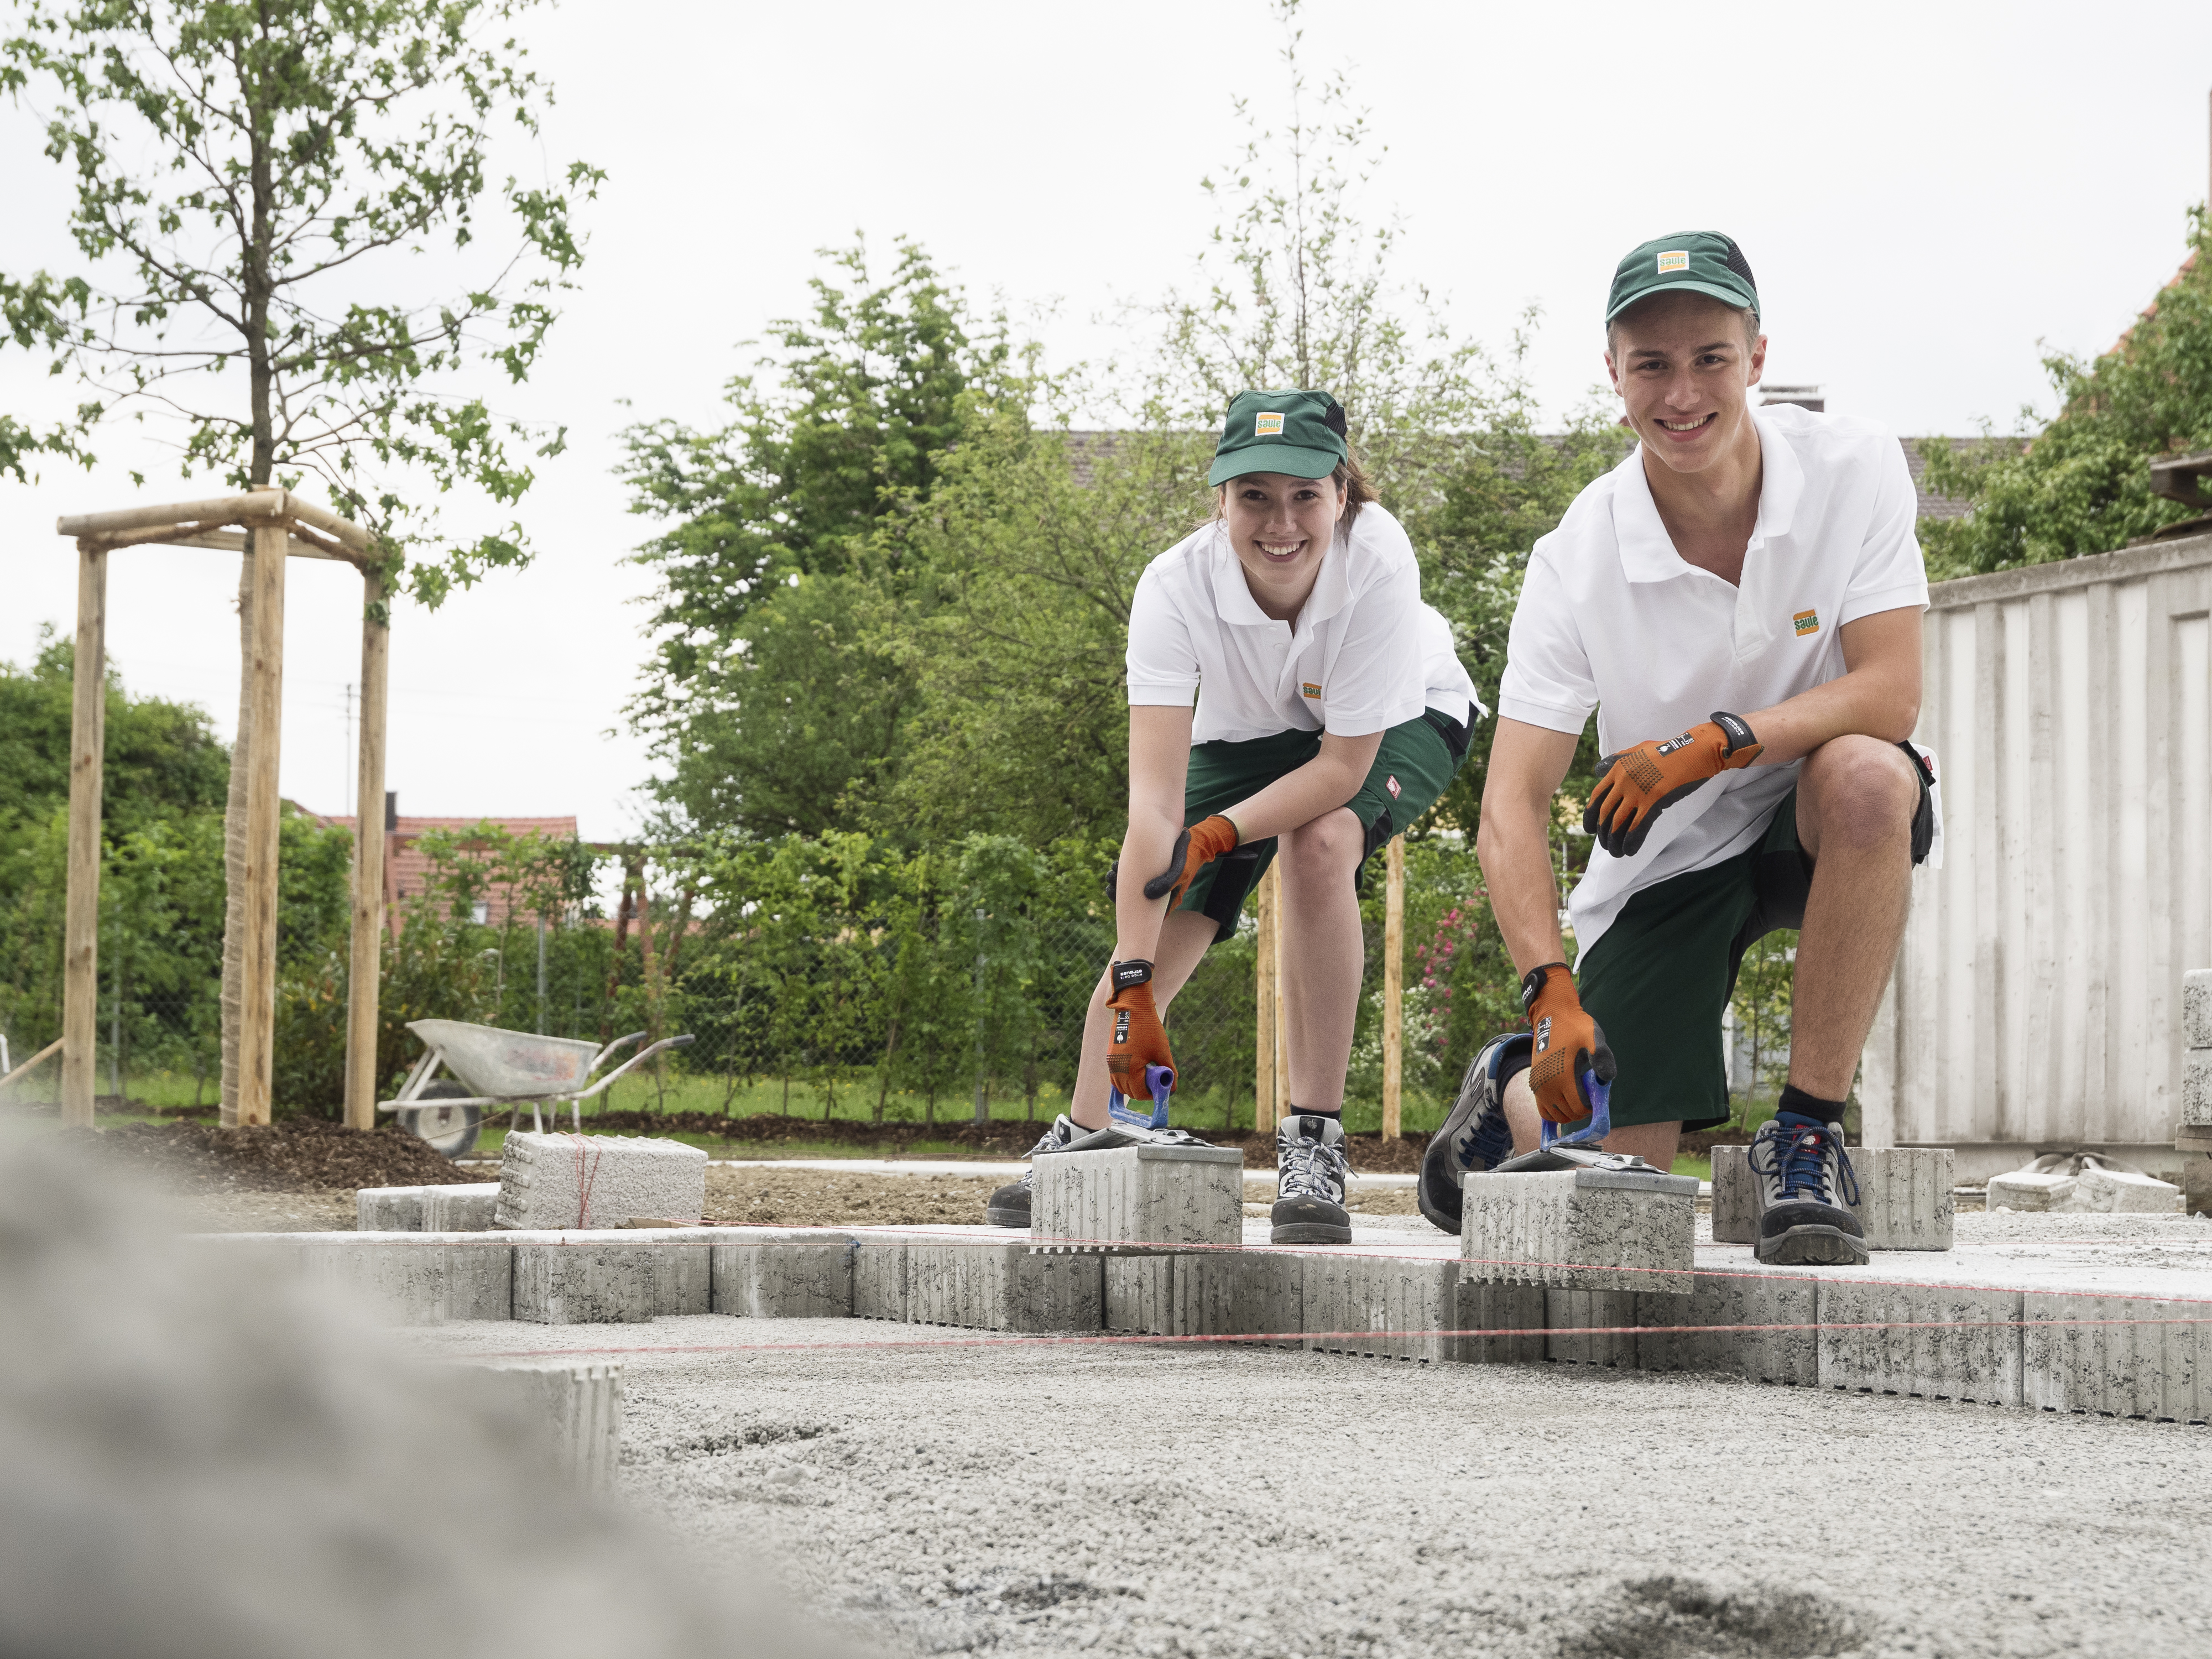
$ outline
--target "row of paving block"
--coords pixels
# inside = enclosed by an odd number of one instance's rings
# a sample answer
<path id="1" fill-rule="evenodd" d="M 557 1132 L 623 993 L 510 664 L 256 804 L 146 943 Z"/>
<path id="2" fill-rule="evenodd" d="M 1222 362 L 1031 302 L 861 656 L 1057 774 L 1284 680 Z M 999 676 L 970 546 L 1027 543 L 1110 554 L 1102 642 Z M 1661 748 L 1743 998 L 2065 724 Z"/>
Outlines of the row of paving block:
<path id="1" fill-rule="evenodd" d="M 249 1236 L 221 1243 L 271 1251 L 382 1297 L 394 1317 L 418 1324 L 465 1318 L 604 1323 L 711 1312 L 760 1317 L 854 1317 L 1033 1334 L 1117 1333 L 1170 1338 L 1276 1338 L 1279 1346 L 1424 1362 L 1564 1363 L 1736 1374 L 1763 1382 L 2192 1421 L 2212 1418 L 2212 1303 L 1898 1282 L 1852 1275 L 1698 1270 L 1681 1292 L 1483 1282 L 1458 1258 L 1255 1249 L 1130 1254 L 1045 1252 L 1019 1243 L 698 1228 L 677 1234 Z"/>

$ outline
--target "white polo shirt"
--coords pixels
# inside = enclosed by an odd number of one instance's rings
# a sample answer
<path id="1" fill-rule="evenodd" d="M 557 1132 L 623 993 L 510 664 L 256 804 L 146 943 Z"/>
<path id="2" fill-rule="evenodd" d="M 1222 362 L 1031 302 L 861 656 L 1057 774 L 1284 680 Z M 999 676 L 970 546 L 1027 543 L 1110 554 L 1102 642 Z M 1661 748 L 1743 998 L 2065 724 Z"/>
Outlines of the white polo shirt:
<path id="1" fill-rule="evenodd" d="M 1929 603 L 1924 564 L 1916 539 L 1917 496 L 1899 441 L 1867 421 L 1778 405 L 1751 411 L 1762 445 L 1762 493 L 1739 586 L 1686 562 L 1677 554 L 1651 497 L 1640 445 L 1615 469 L 1581 492 L 1557 529 L 1534 544 L 1512 624 L 1500 695 L 1500 716 L 1577 734 L 1596 709 L 1601 753 L 1675 735 L 1723 710 L 1748 715 L 1844 674 L 1839 629 L 1864 616 Z M 1569 902 L 1579 951 L 1588 951 L 1635 892 L 1678 874 L 1713 866 L 1752 847 L 1800 770 L 1794 763 L 1723 773 L 1663 811 L 1636 857 L 1619 859 L 1596 848 Z"/>
<path id="2" fill-rule="evenodd" d="M 1222 524 L 1212 521 L 1150 562 L 1132 602 L 1127 659 L 1128 700 L 1133 706 L 1188 706 L 1196 694 L 1193 742 L 1250 740 L 1291 730 L 1320 730 L 1346 737 L 1371 734 L 1417 718 L 1430 706 L 1466 724 L 1480 704 L 1443 616 L 1421 601 L 1416 556 L 1401 525 L 1382 507 L 1369 502 L 1324 553 L 1315 586 L 1293 624 L 1270 618 L 1255 599 Z"/>

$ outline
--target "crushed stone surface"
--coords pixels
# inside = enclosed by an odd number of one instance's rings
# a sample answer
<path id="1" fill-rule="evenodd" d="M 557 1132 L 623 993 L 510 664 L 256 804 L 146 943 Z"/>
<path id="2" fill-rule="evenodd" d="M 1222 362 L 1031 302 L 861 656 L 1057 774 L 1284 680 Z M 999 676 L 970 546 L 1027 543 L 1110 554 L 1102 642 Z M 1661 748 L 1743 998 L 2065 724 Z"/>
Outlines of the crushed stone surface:
<path id="1" fill-rule="evenodd" d="M 1478 1655 L 1514 1659 L 1817 1659 L 1820 1656 L 2185 1656 L 2212 1651 L 2212 1576 L 2190 1569 L 2212 1540 L 2212 1430 L 1573 1366 L 1433 1366 L 1205 1345 L 1071 1344 L 853 1321 L 754 1321 L 703 1316 L 621 1328 L 453 1325 L 409 1337 L 434 1352 L 626 1350 L 625 1493 L 724 1559 L 765 1540 L 803 1595 L 884 1653 L 1194 1656 Z M 737 1352 L 635 1352 L 759 1344 Z"/>

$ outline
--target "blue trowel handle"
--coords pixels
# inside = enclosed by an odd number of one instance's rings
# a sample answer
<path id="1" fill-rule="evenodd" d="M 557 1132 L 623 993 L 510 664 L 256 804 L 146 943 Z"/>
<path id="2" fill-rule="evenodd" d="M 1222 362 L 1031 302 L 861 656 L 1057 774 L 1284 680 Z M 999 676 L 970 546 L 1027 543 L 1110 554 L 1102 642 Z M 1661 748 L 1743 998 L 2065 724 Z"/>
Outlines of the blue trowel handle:
<path id="1" fill-rule="evenodd" d="M 1593 1073 L 1589 1076 L 1587 1088 L 1593 1103 L 1593 1110 L 1586 1126 L 1564 1137 L 1559 1126 L 1547 1119 L 1541 1125 L 1541 1146 L 1547 1149 L 1553 1146 L 1599 1146 L 1610 1133 L 1609 1109 L 1610 1083 L 1601 1080 Z"/>
<path id="2" fill-rule="evenodd" d="M 1153 1103 L 1153 1109 L 1148 1121 L 1128 1109 L 1123 1096 L 1116 1090 L 1109 1091 L 1109 1115 L 1153 1129 L 1166 1128 L 1169 1119 L 1169 1099 L 1175 1085 L 1176 1074 L 1173 1067 L 1150 1064 L 1146 1069 L 1146 1081 Z"/>

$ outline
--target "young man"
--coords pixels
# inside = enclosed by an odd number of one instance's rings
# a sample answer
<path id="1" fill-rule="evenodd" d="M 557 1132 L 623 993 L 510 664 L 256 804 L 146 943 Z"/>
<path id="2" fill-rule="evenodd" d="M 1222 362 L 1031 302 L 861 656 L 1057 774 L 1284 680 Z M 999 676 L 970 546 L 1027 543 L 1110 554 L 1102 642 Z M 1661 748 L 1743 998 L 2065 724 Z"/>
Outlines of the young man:
<path id="1" fill-rule="evenodd" d="M 1743 950 L 1768 930 L 1798 927 L 1789 1084 L 1751 1153 L 1760 1198 L 1758 1259 L 1775 1263 L 1865 1261 L 1840 1121 L 1863 1043 L 1902 936 L 1911 867 L 1928 855 L 1936 827 L 1931 764 L 1906 742 L 1918 715 L 1926 577 L 1915 537 L 1916 495 L 1898 441 L 1870 423 L 1787 407 L 1751 408 L 1766 347 L 1751 268 L 1730 238 L 1698 232 L 1644 243 L 1620 261 L 1608 301 L 1607 367 L 1640 443 L 1618 469 L 1590 485 L 1532 553 L 1511 629 L 1477 846 L 1495 915 L 1517 969 L 1532 1030 L 1495 1038 L 1479 1057 L 1424 1163 L 1420 1203 L 1432 1222 L 1457 1230 L 1460 1175 L 1536 1145 L 1541 1121 L 1582 1121 L 1610 1081 L 1611 1150 L 1671 1168 L 1680 1130 L 1721 1124 L 1729 1113 L 1720 1025 Z M 1596 845 L 1569 902 L 1579 957 L 1569 971 L 1547 842 L 1553 801 L 1592 710 L 1598 712 L 1601 774 L 1583 815 Z"/>

